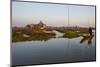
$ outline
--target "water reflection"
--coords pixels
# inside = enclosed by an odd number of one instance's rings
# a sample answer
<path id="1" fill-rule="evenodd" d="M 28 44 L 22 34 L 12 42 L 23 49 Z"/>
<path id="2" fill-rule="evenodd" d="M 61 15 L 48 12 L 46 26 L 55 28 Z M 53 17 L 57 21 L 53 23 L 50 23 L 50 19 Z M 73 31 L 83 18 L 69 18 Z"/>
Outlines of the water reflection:
<path id="1" fill-rule="evenodd" d="M 72 39 L 68 38 L 58 37 L 48 39 L 44 42 L 41 42 L 45 40 L 45 38 L 43 39 L 44 38 L 39 38 L 43 40 L 36 40 L 24 42 L 20 42 L 12 43 L 12 48 L 11 46 L 12 54 L 12 62 L 13 60 L 12 64 L 15 65 L 24 65 L 31 64 L 35 65 L 37 64 L 52 63 L 68 62 L 88 61 L 94 61 L 95 59 L 95 36 L 93 36 L 89 38 L 85 38 L 85 37 L 81 39 L 81 37 L 71 38 Z M 89 45 L 90 44 L 92 44 L 88 46 L 86 42 L 85 44 L 84 42 L 87 41 Z M 82 44 L 83 46 L 80 45 Z"/>
<path id="2" fill-rule="evenodd" d="M 71 40 L 75 38 L 78 38 L 79 37 L 80 41 L 79 39 L 80 43 L 81 44 L 87 41 L 89 45 L 90 44 L 92 43 L 92 40 L 94 36 L 93 34 L 92 36 L 86 37 L 81 36 L 80 38 L 80 36 L 76 37 L 70 38 L 61 36 L 55 37 L 43 37 L 45 38 L 38 37 L 33 40 L 27 40 L 30 41 L 45 41 L 45 42 L 51 39 L 64 38 L 71 39 Z M 81 37 L 82 37 L 82 38 L 81 39 Z"/>

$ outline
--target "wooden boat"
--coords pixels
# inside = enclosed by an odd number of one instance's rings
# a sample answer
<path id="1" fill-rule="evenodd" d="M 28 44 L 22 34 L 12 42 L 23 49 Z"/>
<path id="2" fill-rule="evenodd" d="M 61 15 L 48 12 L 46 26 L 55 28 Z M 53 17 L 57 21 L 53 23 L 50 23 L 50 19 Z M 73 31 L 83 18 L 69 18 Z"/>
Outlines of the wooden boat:
<path id="1" fill-rule="evenodd" d="M 83 34 L 82 37 L 87 39 L 90 38 L 91 38 L 95 35 Z"/>
<path id="2" fill-rule="evenodd" d="M 81 41 L 79 42 L 81 43 L 85 42 L 87 40 L 89 45 L 90 43 L 91 45 L 91 41 L 94 36 L 95 35 L 87 35 L 89 34 L 81 36 L 83 37 Z"/>

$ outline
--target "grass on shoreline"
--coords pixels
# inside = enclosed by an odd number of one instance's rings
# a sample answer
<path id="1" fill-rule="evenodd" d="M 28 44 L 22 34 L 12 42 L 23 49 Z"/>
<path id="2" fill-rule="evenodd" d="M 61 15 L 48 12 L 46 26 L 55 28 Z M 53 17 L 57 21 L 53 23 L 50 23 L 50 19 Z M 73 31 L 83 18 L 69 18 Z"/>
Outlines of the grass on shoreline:
<path id="1" fill-rule="evenodd" d="M 45 41 L 56 36 L 55 35 L 54 33 L 42 33 L 44 32 L 38 33 L 34 33 L 30 35 L 27 35 L 30 37 L 25 37 L 24 38 L 23 33 L 21 33 L 13 32 L 12 35 L 12 42 L 16 42 L 25 41 L 30 41 L 35 40 L 33 41 L 37 40 L 41 41 Z"/>
<path id="2" fill-rule="evenodd" d="M 72 29 L 60 30 L 57 31 L 64 33 L 63 37 L 66 38 L 74 38 L 79 37 L 83 34 L 89 34 L 88 29 L 89 28 L 81 28 L 77 29 Z"/>
<path id="3" fill-rule="evenodd" d="M 33 41 L 31 40 L 35 41 L 37 40 L 40 41 L 46 41 L 50 39 L 50 38 L 54 38 L 56 34 L 55 33 L 51 33 L 39 32 L 33 32 L 29 34 L 29 32 L 27 32 L 24 28 L 20 28 L 22 29 L 19 29 L 19 31 L 16 31 L 12 30 L 12 42 L 16 42 L 25 41 Z M 88 33 L 88 28 L 81 28 L 77 29 L 73 28 L 74 29 L 54 29 L 62 33 L 63 33 L 65 34 L 61 37 L 68 38 L 74 38 L 78 37 L 82 34 L 84 34 Z M 30 37 L 24 37 L 23 35 L 25 34 L 29 36 Z"/>

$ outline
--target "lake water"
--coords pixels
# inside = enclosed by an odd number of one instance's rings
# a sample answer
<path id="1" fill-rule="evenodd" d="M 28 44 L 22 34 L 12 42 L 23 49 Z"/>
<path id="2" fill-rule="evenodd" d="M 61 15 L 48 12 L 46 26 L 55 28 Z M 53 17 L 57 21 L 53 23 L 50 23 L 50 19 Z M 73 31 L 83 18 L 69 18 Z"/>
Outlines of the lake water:
<path id="1" fill-rule="evenodd" d="M 50 40 L 44 41 L 32 41 L 20 42 L 12 43 L 11 46 L 12 64 L 15 65 L 21 65 L 34 64 L 32 65 L 37 64 L 41 64 L 56 63 L 70 62 L 91 61 L 95 61 L 96 59 L 96 49 L 95 40 L 95 36 L 94 36 L 91 41 L 92 42 L 88 44 L 88 41 L 87 40 L 81 43 L 80 42 L 82 39 L 82 37 L 72 38 L 73 39 L 63 38 L 51 38 Z"/>

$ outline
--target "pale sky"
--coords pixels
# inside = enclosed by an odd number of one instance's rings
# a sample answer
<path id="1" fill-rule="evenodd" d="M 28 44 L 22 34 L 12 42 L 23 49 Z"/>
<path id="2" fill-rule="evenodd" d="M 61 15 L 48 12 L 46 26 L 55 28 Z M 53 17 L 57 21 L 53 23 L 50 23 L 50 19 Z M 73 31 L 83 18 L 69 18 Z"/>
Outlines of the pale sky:
<path id="1" fill-rule="evenodd" d="M 40 20 L 44 22 L 43 23 L 47 25 L 48 26 L 68 26 L 68 23 L 69 25 L 70 26 L 77 26 L 86 27 L 90 26 L 95 27 L 95 7 L 93 6 L 84 6 L 74 5 L 70 5 L 54 4 L 39 3 L 25 2 L 21 2 L 13 1 L 12 4 L 12 26 L 24 26 L 28 24 L 35 24 L 39 23 Z M 69 17 L 69 24 L 68 22 L 68 16 Z M 68 7 L 69 9 L 69 15 L 68 12 Z"/>

